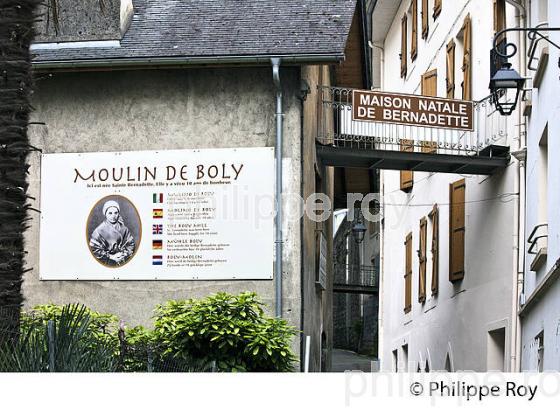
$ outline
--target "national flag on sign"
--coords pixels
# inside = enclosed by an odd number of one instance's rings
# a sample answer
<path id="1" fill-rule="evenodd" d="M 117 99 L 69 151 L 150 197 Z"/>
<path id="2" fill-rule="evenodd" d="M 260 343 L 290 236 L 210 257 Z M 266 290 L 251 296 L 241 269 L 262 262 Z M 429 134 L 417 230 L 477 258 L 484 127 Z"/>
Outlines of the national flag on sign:
<path id="1" fill-rule="evenodd" d="M 162 255 L 153 255 L 153 265 L 161 265 L 163 264 L 163 260 Z"/>
<path id="2" fill-rule="evenodd" d="M 153 228 L 152 233 L 155 235 L 159 235 L 163 233 L 163 225 L 161 224 L 153 224 Z"/>
<path id="3" fill-rule="evenodd" d="M 153 209 L 153 218 L 158 219 L 164 218 L 163 217 L 163 209 Z"/>
<path id="4" fill-rule="evenodd" d="M 163 193 L 153 193 L 153 203 L 163 203 Z"/>
<path id="5" fill-rule="evenodd" d="M 153 249 L 156 250 L 161 250 L 162 248 L 163 243 L 162 240 L 153 240 Z"/>

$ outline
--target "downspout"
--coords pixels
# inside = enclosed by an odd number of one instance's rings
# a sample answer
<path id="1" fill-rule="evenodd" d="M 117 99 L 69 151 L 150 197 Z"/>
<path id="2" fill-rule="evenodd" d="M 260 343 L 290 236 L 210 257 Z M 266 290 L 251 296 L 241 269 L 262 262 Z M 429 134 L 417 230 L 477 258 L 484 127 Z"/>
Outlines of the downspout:
<path id="1" fill-rule="evenodd" d="M 512 305 L 511 309 L 512 319 L 512 339 L 510 342 L 510 361 L 509 370 L 512 372 L 519 372 L 521 367 L 521 325 L 518 313 L 520 296 L 523 283 L 525 241 L 525 161 L 517 158 L 516 169 L 514 179 L 514 192 L 518 193 L 514 201 L 514 222 L 513 245 L 514 249 L 513 272 Z M 525 74 L 525 65 L 526 39 L 524 33 L 517 33 L 517 43 L 519 46 L 518 63 L 523 77 Z M 515 0 L 506 0 L 506 2 L 516 8 L 516 25 L 522 28 L 526 26 L 526 11 L 522 4 Z M 516 151 L 522 150 L 525 146 L 525 132 L 523 128 L 524 121 L 521 103 L 518 104 L 518 134 L 519 136 Z"/>
<path id="2" fill-rule="evenodd" d="M 271 58 L 273 73 L 273 81 L 276 88 L 276 146 L 275 150 L 276 158 L 276 183 L 275 188 L 276 206 L 275 223 L 276 227 L 275 250 L 275 313 L 277 317 L 282 317 L 282 253 L 283 249 L 282 216 L 282 155 L 283 137 L 282 88 L 280 78 L 280 68 L 281 58 Z"/>
<path id="3" fill-rule="evenodd" d="M 521 319 L 519 315 L 519 304 L 524 285 L 525 261 L 525 246 L 526 242 L 525 237 L 526 215 L 526 155 L 519 163 L 518 167 L 519 179 L 519 193 L 518 200 L 519 214 L 518 237 L 519 241 L 518 252 L 518 261 L 516 278 L 517 282 L 516 317 L 515 315 L 516 325 L 516 366 L 512 370 L 515 372 L 521 372 L 522 346 L 522 334 Z M 520 72 L 523 77 L 527 77 L 527 37 L 524 32 L 519 32 L 518 44 L 520 49 L 519 54 L 519 64 Z M 527 130 L 526 121 L 520 105 L 519 110 L 519 145 L 518 150 L 526 150 L 527 143 L 526 134 Z M 512 3 L 516 8 L 519 13 L 519 26 L 523 28 L 527 27 L 527 10 L 519 0 Z"/>

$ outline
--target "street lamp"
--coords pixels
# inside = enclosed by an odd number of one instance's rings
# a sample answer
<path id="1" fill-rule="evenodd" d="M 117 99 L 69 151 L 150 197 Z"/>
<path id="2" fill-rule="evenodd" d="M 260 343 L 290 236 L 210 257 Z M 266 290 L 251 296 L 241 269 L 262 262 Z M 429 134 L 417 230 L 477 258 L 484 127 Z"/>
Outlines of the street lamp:
<path id="1" fill-rule="evenodd" d="M 365 233 L 368 230 L 363 222 L 363 219 L 360 210 L 356 211 L 358 212 L 356 223 L 353 225 L 352 230 L 352 234 L 354 238 L 354 239 L 358 244 L 362 243 L 364 239 Z"/>
<path id="2" fill-rule="evenodd" d="M 517 71 L 512 68 L 510 63 L 504 63 L 502 67 L 494 75 L 491 79 L 489 87 L 494 97 L 494 102 L 501 115 L 508 116 L 512 114 L 516 107 L 520 93 L 523 89 L 525 81 L 525 78 L 521 77 Z M 512 101 L 507 99 L 509 90 L 515 90 L 515 96 Z M 505 95 L 504 99 L 500 101 L 501 95 Z"/>
<path id="3" fill-rule="evenodd" d="M 518 52 L 518 47 L 513 43 L 508 43 L 505 40 L 507 33 L 511 32 L 526 33 L 528 38 L 532 43 L 529 49 L 530 53 L 529 58 L 532 60 L 537 49 L 536 45 L 541 41 L 545 41 L 560 50 L 560 45 L 552 41 L 545 33 L 560 31 L 560 27 L 535 27 L 525 28 L 517 27 L 515 28 L 507 28 L 496 33 L 494 37 L 492 53 L 498 58 L 505 59 L 506 62 L 501 64 L 501 68 L 492 76 L 489 87 L 494 97 L 493 99 L 497 109 L 502 115 L 511 115 L 515 108 L 521 91 L 525 81 L 515 70 L 511 68 L 511 64 L 507 63 L 507 59 L 512 57 Z M 515 90 L 516 94 L 512 102 L 508 102 L 507 95 L 508 90 Z M 498 101 L 505 94 L 504 102 Z"/>

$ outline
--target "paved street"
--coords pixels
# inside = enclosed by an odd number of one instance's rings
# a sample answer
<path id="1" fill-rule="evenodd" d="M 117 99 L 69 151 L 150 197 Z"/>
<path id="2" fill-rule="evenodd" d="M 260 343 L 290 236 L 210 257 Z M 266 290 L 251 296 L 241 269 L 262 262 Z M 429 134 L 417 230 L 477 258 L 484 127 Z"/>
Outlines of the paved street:
<path id="1" fill-rule="evenodd" d="M 354 352 L 345 350 L 337 349 L 333 349 L 332 360 L 332 372 L 343 372 L 349 370 L 360 370 L 364 372 L 371 372 L 371 364 L 372 358 L 367 356 L 360 355 Z"/>

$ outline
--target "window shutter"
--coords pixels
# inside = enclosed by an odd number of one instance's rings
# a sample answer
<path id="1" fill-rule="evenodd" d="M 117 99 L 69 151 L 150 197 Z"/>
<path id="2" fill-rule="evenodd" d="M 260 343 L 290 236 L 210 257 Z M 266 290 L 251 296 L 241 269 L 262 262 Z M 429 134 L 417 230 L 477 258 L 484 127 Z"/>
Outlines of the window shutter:
<path id="1" fill-rule="evenodd" d="M 426 300 L 426 267 L 427 259 L 426 254 L 427 244 L 427 221 L 425 217 L 420 220 L 419 245 L 419 250 L 418 254 L 419 258 L 419 290 L 418 301 L 421 303 Z"/>
<path id="2" fill-rule="evenodd" d="M 447 46 L 446 74 L 447 98 L 454 98 L 455 84 L 455 43 L 453 39 L 451 39 Z"/>
<path id="3" fill-rule="evenodd" d="M 454 281 L 461 280 L 464 276 L 465 231 L 465 180 L 463 179 L 451 184 L 450 185 L 450 212 L 449 225 L 450 229 L 449 248 L 450 246 L 449 254 L 450 258 L 449 265 L 449 280 Z"/>
<path id="4" fill-rule="evenodd" d="M 406 77 L 407 71 L 407 15 L 405 14 L 402 19 L 401 24 L 401 52 L 400 56 L 401 62 L 401 76 L 402 78 Z"/>
<path id="5" fill-rule="evenodd" d="M 494 0 L 494 34 L 496 34 L 502 30 L 506 28 L 506 17 L 505 0 Z M 497 47 L 496 48 L 505 54 L 506 50 L 507 36 L 504 34 L 498 38 L 496 43 Z M 494 54 L 494 60 L 490 63 L 494 64 L 493 70 L 499 70 L 507 60 Z M 493 75 L 495 71 L 491 71 L 491 75 Z"/>
<path id="6" fill-rule="evenodd" d="M 422 38 L 425 39 L 428 37 L 429 30 L 428 9 L 428 0 L 422 0 L 422 9 L 421 13 L 422 19 Z"/>
<path id="7" fill-rule="evenodd" d="M 412 17 L 411 45 L 411 60 L 414 61 L 417 56 L 418 34 L 418 0 L 412 0 L 412 5 L 411 9 Z"/>
<path id="8" fill-rule="evenodd" d="M 404 276 L 405 282 L 405 290 L 404 294 L 405 298 L 404 303 L 404 312 L 407 313 L 411 311 L 412 301 L 412 294 L 411 290 L 412 284 L 412 233 L 409 233 L 405 240 L 405 272 Z"/>
<path id="9" fill-rule="evenodd" d="M 409 192 L 413 187 L 413 171 L 406 170 L 402 170 L 400 173 L 400 188 L 402 191 Z M 400 143 L 400 147 L 401 151 L 406 152 L 414 152 L 413 140 L 401 139 Z"/>
<path id="10" fill-rule="evenodd" d="M 422 75 L 421 84 L 421 91 L 422 95 L 427 96 L 437 97 L 437 69 L 429 71 Z M 430 153 L 437 153 L 437 141 L 423 141 L 421 149 L 421 152 Z"/>
<path id="11" fill-rule="evenodd" d="M 506 28 L 506 15 L 505 0 L 494 0 L 494 30 L 495 34 L 502 30 Z"/>
<path id="12" fill-rule="evenodd" d="M 463 69 L 462 100 L 472 100 L 472 83 L 471 85 L 472 77 L 471 67 L 472 65 L 472 33 L 471 20 L 470 15 L 467 15 L 464 22 L 463 29 L 464 49 L 463 62 L 462 71 Z"/>
<path id="13" fill-rule="evenodd" d="M 434 20 L 440 15 L 442 8 L 442 0 L 435 0 L 434 3 L 433 16 Z"/>
<path id="14" fill-rule="evenodd" d="M 437 205 L 434 206 L 430 214 L 430 218 L 432 219 L 432 242 L 431 244 L 432 262 L 431 289 L 432 295 L 437 295 L 439 288 L 439 211 Z"/>

